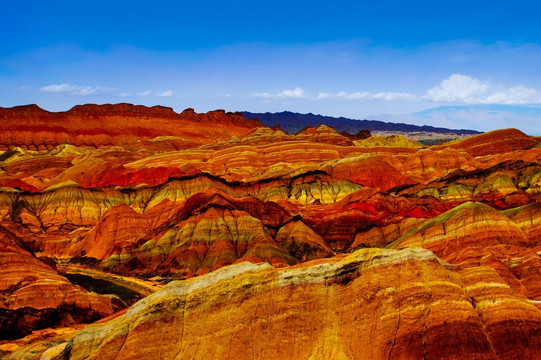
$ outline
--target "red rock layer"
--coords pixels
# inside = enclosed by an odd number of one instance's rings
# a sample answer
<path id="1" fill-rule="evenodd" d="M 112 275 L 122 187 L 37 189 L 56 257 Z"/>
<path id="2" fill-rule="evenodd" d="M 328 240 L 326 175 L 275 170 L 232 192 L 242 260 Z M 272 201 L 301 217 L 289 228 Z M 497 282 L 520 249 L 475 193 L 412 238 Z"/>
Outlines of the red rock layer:
<path id="1" fill-rule="evenodd" d="M 22 106 L 11 108 L 0 108 L 0 144 L 8 148 L 15 146 L 36 149 L 44 149 L 67 143 L 80 146 L 89 146 L 118 145 L 161 136 L 171 136 L 185 138 L 201 143 L 206 143 L 212 140 L 227 140 L 234 135 L 244 135 L 254 128 L 262 125 L 256 120 L 247 120 L 240 114 L 234 114 L 219 110 L 197 115 L 192 109 L 187 109 L 181 114 L 176 113 L 170 108 L 158 106 L 153 107 L 135 106 L 130 104 L 100 105 L 88 104 L 74 107 L 70 111 L 54 113 L 43 110 L 36 105 Z"/>
<path id="2" fill-rule="evenodd" d="M 527 237 L 518 224 L 489 206 L 478 203 L 465 203 L 443 214 L 428 221 L 399 238 L 393 246 L 400 248 L 419 246 L 430 250 L 438 257 L 450 263 L 467 267 L 483 265 L 494 268 L 507 283 L 516 291 L 533 300 L 541 300 L 541 276 L 538 269 L 541 264 L 541 258 L 538 253 L 541 249 L 541 245 L 535 237 Z M 536 210 L 527 208 L 514 214 L 517 220 L 524 227 L 522 216 L 528 217 L 527 210 Z M 541 212 L 536 211 L 535 216 L 528 216 L 537 222 L 541 216 Z"/>
<path id="3" fill-rule="evenodd" d="M 482 156 L 508 153 L 509 152 L 523 150 L 532 145 L 536 144 L 538 141 L 531 137 L 516 129 L 505 129 L 501 130 L 496 130 L 467 138 L 451 145 L 445 144 L 434 148 L 443 147 L 441 148 L 449 147 L 454 149 L 466 151 L 468 153 L 473 156 Z"/>

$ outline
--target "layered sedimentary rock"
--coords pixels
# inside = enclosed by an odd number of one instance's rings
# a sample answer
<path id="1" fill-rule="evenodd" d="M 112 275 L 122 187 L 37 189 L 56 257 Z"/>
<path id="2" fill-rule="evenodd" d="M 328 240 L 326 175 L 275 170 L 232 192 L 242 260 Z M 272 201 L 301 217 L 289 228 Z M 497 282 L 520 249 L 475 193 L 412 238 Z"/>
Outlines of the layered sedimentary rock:
<path id="1" fill-rule="evenodd" d="M 541 253 L 541 150 L 538 139 L 512 129 L 483 134 L 468 139 L 430 147 L 399 137 L 357 139 L 322 125 L 291 134 L 221 111 L 200 114 L 122 104 L 78 107 L 64 113 L 51 113 L 31 107 L 0 109 L 7 130 L 0 135 L 4 150 L 0 155 L 0 228 L 4 237 L 3 285 L 0 304 L 6 314 L 20 314 L 2 319 L 22 319 L 16 338 L 42 326 L 62 326 L 91 321 L 110 314 L 123 306 L 116 297 L 93 294 L 69 281 L 85 275 L 86 286 L 95 279 L 136 290 L 139 297 L 152 294 L 162 283 L 184 278 L 111 320 L 81 332 L 66 347 L 66 338 L 44 339 L 40 344 L 38 333 L 18 342 L 33 343 L 13 356 L 78 357 L 84 356 L 130 358 L 207 358 L 244 357 L 289 357 L 296 358 L 462 358 L 517 359 L 538 357 Z M 401 250 L 378 250 L 387 246 Z"/>
<path id="2" fill-rule="evenodd" d="M 0 226 L 0 339 L 14 338 L 29 334 L 33 330 L 54 326 L 64 325 L 65 326 L 80 322 L 90 322 L 111 314 L 126 306 L 119 298 L 90 293 L 79 287 L 72 284 L 63 276 L 58 273 L 53 262 L 36 258 L 15 235 L 5 228 Z"/>
<path id="3" fill-rule="evenodd" d="M 68 111 L 55 113 L 44 110 L 35 105 L 23 106 L 11 108 L 0 108 L 0 144 L 5 147 L 18 146 L 33 149 L 48 149 L 58 145 L 67 143 L 80 146 L 97 146 L 133 143 L 139 140 L 149 140 L 162 136 L 170 136 L 200 143 L 205 143 L 218 139 L 226 140 L 235 135 L 244 135 L 252 129 L 261 125 L 257 120 L 247 120 L 239 113 L 234 114 L 219 110 L 197 115 L 192 109 L 187 109 L 179 115 L 170 108 L 157 106 L 151 108 L 129 104 L 99 105 L 89 104 L 75 107 Z M 220 124 L 219 129 L 211 125 Z"/>
<path id="4" fill-rule="evenodd" d="M 172 274 L 176 273 L 183 277 L 189 277 L 195 274 L 203 274 L 232 263 L 242 261 L 260 262 L 265 261 L 277 266 L 285 266 L 296 263 L 296 259 L 278 245 L 260 219 L 254 217 L 248 212 L 240 210 L 221 198 L 215 198 L 200 208 L 193 210 L 189 215 L 183 216 L 174 224 L 143 243 L 123 259 L 121 253 L 119 259 L 111 258 L 107 259 L 106 267 L 119 267 L 120 271 L 154 274 Z"/>
<path id="5" fill-rule="evenodd" d="M 441 147 L 448 147 L 464 151 L 473 156 L 479 156 L 501 154 L 517 151 L 524 150 L 538 142 L 537 140 L 516 129 L 503 129 L 489 132 L 467 138 L 456 143 L 446 144 L 441 145 Z"/>
<path id="6" fill-rule="evenodd" d="M 430 250 L 438 257 L 448 262 L 465 267 L 477 266 L 481 265 L 493 267 L 515 291 L 522 293 L 530 299 L 535 300 L 541 300 L 541 277 L 539 273 L 539 266 L 541 262 L 541 257 L 538 253 L 541 249 L 541 244 L 535 236 L 536 229 L 532 229 L 534 233 L 530 233 L 526 236 L 520 225 L 524 226 L 522 216 L 528 217 L 531 222 L 538 222 L 541 212 L 526 208 L 517 210 L 511 219 L 487 205 L 478 203 L 465 203 L 439 216 L 429 220 L 400 237 L 393 246 L 397 248 L 414 247 L 422 247 Z M 535 214 L 527 215 L 528 210 L 533 210 Z M 515 217 L 518 224 L 513 221 Z"/>
<path id="7" fill-rule="evenodd" d="M 211 358 L 264 359 L 281 359 L 289 357 L 299 359 L 381 359 L 420 358 L 501 359 L 538 358 L 541 354 L 541 311 L 524 297 L 512 290 L 494 270 L 488 267 L 461 269 L 444 263 L 427 250 L 411 248 L 402 250 L 363 249 L 350 255 L 281 270 L 272 269 L 269 265 L 245 263 L 224 268 L 201 278 L 169 284 L 161 291 L 142 300 L 121 316 L 106 323 L 89 326 L 66 343 L 58 345 L 56 359 L 180 358 L 201 359 Z"/>

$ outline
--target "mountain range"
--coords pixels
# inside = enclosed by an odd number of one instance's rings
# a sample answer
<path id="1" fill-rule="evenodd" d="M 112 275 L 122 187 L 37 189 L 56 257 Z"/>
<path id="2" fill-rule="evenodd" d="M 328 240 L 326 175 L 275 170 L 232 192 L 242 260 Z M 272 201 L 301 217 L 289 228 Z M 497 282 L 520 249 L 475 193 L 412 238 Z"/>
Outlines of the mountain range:
<path id="1" fill-rule="evenodd" d="M 362 130 L 367 130 L 376 135 L 383 135 L 400 134 L 416 140 L 428 140 L 441 139 L 462 138 L 480 133 L 479 131 L 463 129 L 450 129 L 425 125 L 421 126 L 403 123 L 387 122 L 375 120 L 359 120 L 342 117 L 335 117 L 312 114 L 313 113 L 303 114 L 287 111 L 276 113 L 255 113 L 243 111 L 242 114 L 247 118 L 256 118 L 264 125 L 270 127 L 278 125 L 285 131 L 289 133 L 297 133 L 307 126 L 314 127 L 320 125 L 327 125 L 339 132 L 346 132 L 351 134 L 355 134 Z"/>
<path id="2" fill-rule="evenodd" d="M 169 108 L 118 104 L 96 105 L 88 104 L 62 112 L 48 112 L 34 105 L 0 109 L 0 356 L 10 359 L 399 359 L 540 359 L 541 351 L 541 140 L 516 129 L 503 129 L 429 146 L 400 135 L 351 137 L 322 124 L 291 134 L 236 113 L 219 110 L 200 114 L 188 108 L 179 114 Z"/>

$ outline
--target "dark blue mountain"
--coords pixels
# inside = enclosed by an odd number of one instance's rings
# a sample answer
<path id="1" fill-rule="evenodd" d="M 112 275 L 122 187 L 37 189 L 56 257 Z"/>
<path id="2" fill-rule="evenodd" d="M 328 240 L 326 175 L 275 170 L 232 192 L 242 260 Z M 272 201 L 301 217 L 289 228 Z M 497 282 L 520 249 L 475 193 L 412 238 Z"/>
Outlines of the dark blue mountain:
<path id="1" fill-rule="evenodd" d="M 481 133 L 475 130 L 457 129 L 451 129 L 429 126 L 426 125 L 422 126 L 400 123 L 385 122 L 376 120 L 358 120 L 341 117 L 335 117 L 316 115 L 311 113 L 303 114 L 287 111 L 276 113 L 254 113 L 245 111 L 241 113 L 247 118 L 257 118 L 264 126 L 272 127 L 278 124 L 283 130 L 289 133 L 297 133 L 307 126 L 314 127 L 320 125 L 327 125 L 339 132 L 347 132 L 351 134 L 355 134 L 362 130 L 367 130 L 371 132 L 378 131 L 422 132 L 429 132 L 443 134 L 474 135 Z"/>

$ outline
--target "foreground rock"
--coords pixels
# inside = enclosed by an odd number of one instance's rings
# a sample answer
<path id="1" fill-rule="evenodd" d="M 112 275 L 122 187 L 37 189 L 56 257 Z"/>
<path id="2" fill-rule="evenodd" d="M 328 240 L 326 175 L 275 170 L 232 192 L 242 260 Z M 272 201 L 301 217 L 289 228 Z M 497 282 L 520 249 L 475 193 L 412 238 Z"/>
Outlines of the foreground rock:
<path id="1" fill-rule="evenodd" d="M 412 248 L 401 250 L 363 249 L 350 255 L 312 262 L 282 270 L 274 269 L 268 265 L 244 263 L 223 268 L 203 277 L 169 284 L 160 291 L 138 302 L 127 313 L 108 322 L 89 326 L 65 343 L 50 350 L 53 359 L 270 359 L 418 359 L 423 358 L 446 359 L 532 359 L 541 357 L 541 311 L 523 296 L 513 291 L 493 269 L 486 267 L 461 268 L 444 263 L 427 250 Z"/>

